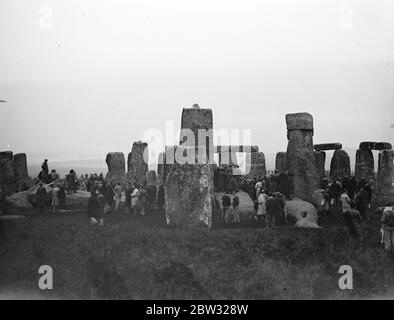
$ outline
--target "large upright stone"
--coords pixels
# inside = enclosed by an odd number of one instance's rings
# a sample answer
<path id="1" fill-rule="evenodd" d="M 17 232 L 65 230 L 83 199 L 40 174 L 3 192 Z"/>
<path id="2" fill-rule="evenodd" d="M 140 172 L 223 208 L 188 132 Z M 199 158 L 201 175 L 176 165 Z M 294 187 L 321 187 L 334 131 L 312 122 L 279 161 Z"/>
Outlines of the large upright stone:
<path id="1" fill-rule="evenodd" d="M 256 179 L 261 179 L 266 176 L 266 168 L 265 157 L 263 152 L 253 152 L 250 154 L 250 158 L 248 155 L 246 158 L 247 159 L 246 168 L 247 173 L 246 176 L 251 179 L 258 178 Z"/>
<path id="2" fill-rule="evenodd" d="M 144 184 L 147 180 L 148 164 L 148 144 L 142 141 L 138 141 L 133 143 L 132 149 L 128 156 L 127 167 L 128 168 L 127 177 L 128 181 L 132 182 L 132 183 L 136 182 L 140 184 Z"/>
<path id="3" fill-rule="evenodd" d="M 165 208 L 167 225 L 181 227 L 190 227 L 205 226 L 209 228 L 212 226 L 212 208 L 214 196 L 213 183 L 213 176 L 212 167 L 208 164 L 181 164 L 176 162 L 169 166 L 164 186 L 165 196 Z"/>
<path id="4" fill-rule="evenodd" d="M 386 194 L 391 193 L 393 189 L 392 185 L 393 181 L 394 167 L 393 161 L 394 157 L 394 150 L 381 150 L 379 153 L 378 164 L 377 183 L 378 189 L 378 193 L 382 194 Z"/>
<path id="5" fill-rule="evenodd" d="M 351 175 L 350 162 L 350 158 L 346 151 L 342 150 L 336 150 L 333 155 L 330 165 L 330 178 L 332 179 L 336 177 L 339 178 L 346 176 L 350 176 Z"/>
<path id="6" fill-rule="evenodd" d="M 157 172 L 157 176 L 160 183 L 164 182 L 163 176 L 164 172 L 165 158 L 165 152 L 161 152 L 158 157 Z"/>
<path id="7" fill-rule="evenodd" d="M 293 176 L 293 180 L 294 196 L 302 199 L 311 201 L 313 195 L 313 191 L 317 189 L 319 185 L 319 178 L 317 173 L 315 155 L 313 149 L 313 117 L 308 113 L 295 113 L 293 114 L 287 114 L 286 117 L 288 144 L 286 156 L 286 168 Z"/>
<path id="8" fill-rule="evenodd" d="M 279 172 L 284 172 L 286 169 L 286 152 L 279 152 L 276 154 L 275 165 L 275 169 Z"/>
<path id="9" fill-rule="evenodd" d="M 13 193 L 16 191 L 15 174 L 14 168 L 13 153 L 10 151 L 3 151 L 5 152 L 0 152 L 0 186 L 8 195 Z"/>
<path id="10" fill-rule="evenodd" d="M 359 148 L 356 152 L 355 174 L 356 181 L 360 181 L 362 177 L 363 178 L 368 179 L 366 180 L 374 179 L 374 161 L 373 154 L 371 150 L 360 150 Z"/>
<path id="11" fill-rule="evenodd" d="M 29 179 L 28 175 L 27 162 L 27 158 L 25 153 L 19 153 L 14 155 L 13 159 L 14 163 L 14 171 L 16 187 L 16 191 L 21 191 L 22 189 L 23 184 L 28 184 Z"/>
<path id="12" fill-rule="evenodd" d="M 213 161 L 214 150 L 213 143 L 213 118 L 212 109 L 208 108 L 201 108 L 196 104 L 191 108 L 183 108 L 181 120 L 181 131 L 180 144 L 189 147 L 193 146 L 197 148 L 200 147 L 202 153 L 205 146 L 206 158 L 206 163 L 208 160 Z M 189 135 L 191 132 L 191 136 Z"/>
<path id="13" fill-rule="evenodd" d="M 314 154 L 315 154 L 316 168 L 319 179 L 321 182 L 321 179 L 325 178 L 325 165 L 326 155 L 325 151 L 315 151 Z"/>
<path id="14" fill-rule="evenodd" d="M 154 170 L 150 170 L 148 173 L 147 181 L 148 185 L 156 185 L 157 179 L 156 171 Z"/>
<path id="15" fill-rule="evenodd" d="M 107 154 L 106 158 L 106 162 L 108 167 L 108 172 L 106 176 L 107 180 L 111 182 L 124 184 L 126 180 L 125 169 L 125 157 L 123 153 L 121 152 L 112 152 Z"/>

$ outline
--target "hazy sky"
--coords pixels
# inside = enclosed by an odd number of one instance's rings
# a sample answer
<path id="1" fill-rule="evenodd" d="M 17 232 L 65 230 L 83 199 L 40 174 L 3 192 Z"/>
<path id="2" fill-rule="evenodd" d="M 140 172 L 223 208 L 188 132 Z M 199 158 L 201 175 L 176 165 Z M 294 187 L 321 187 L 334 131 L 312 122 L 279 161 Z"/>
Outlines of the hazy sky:
<path id="1" fill-rule="evenodd" d="M 166 121 L 173 121 L 179 127 L 182 107 L 191 107 L 194 103 L 213 109 L 215 129 L 252 129 L 252 142 L 266 153 L 268 166 L 272 166 L 274 153 L 286 150 L 285 113 L 308 111 L 314 116 L 315 128 L 314 143 L 341 142 L 346 147 L 356 149 L 361 140 L 394 142 L 394 31 L 394 4 L 392 0 L 318 1 L 287 1 L 141 0 L 115 1 L 111 0 L 69 1 L 1 0 L 0 5 L 0 99 L 8 101 L 0 104 L 0 149 L 27 153 L 29 162 L 41 162 L 43 156 L 53 161 L 82 158 L 104 158 L 105 153 L 111 151 L 129 152 L 133 141 L 141 140 L 146 129 L 153 128 L 164 130 Z"/>

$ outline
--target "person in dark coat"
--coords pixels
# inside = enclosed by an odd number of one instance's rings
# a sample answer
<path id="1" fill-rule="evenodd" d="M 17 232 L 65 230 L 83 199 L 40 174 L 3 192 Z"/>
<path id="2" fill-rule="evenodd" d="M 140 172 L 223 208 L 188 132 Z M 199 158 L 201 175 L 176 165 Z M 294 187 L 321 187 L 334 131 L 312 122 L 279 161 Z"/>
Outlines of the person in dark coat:
<path id="1" fill-rule="evenodd" d="M 266 216 L 266 226 L 270 227 L 270 228 L 274 229 L 277 223 L 277 221 L 281 221 L 282 216 L 284 216 L 283 211 L 284 204 L 281 197 L 278 193 L 274 193 L 268 200 L 266 206 L 267 213 Z"/>
<path id="2" fill-rule="evenodd" d="M 98 196 L 95 192 L 91 192 L 91 195 L 88 202 L 87 208 L 87 212 L 88 216 L 90 219 L 90 223 L 93 225 L 103 225 L 103 218 L 101 213 L 101 209 L 100 202 Z"/>
<path id="3" fill-rule="evenodd" d="M 349 233 L 355 238 L 360 241 L 362 241 L 363 236 L 362 235 L 362 231 L 361 224 L 362 218 L 360 212 L 356 209 L 355 208 L 355 204 L 352 200 L 352 202 L 350 202 L 350 208 L 352 208 L 348 211 L 349 219 L 349 226 L 348 224 Z"/>
<path id="4" fill-rule="evenodd" d="M 47 175 L 49 175 L 48 159 L 45 159 L 41 166 L 41 169 L 46 172 Z"/>
<path id="5" fill-rule="evenodd" d="M 59 188 L 58 194 L 59 204 L 59 208 L 63 208 L 63 210 L 66 206 L 66 194 L 65 189 L 63 185 L 60 185 Z"/>
<path id="6" fill-rule="evenodd" d="M 362 217 L 364 220 L 368 220 L 367 212 L 369 201 L 368 203 L 369 196 L 367 192 L 366 192 L 364 188 L 360 188 L 355 197 L 356 208 L 360 213 Z"/>
<path id="7" fill-rule="evenodd" d="M 237 190 L 235 190 L 233 194 L 232 205 L 232 210 L 234 218 L 233 221 L 235 223 L 240 223 L 239 206 L 240 202 L 239 198 L 237 194 Z"/>
<path id="8" fill-rule="evenodd" d="M 125 190 L 125 203 L 126 213 L 128 213 L 128 215 L 131 211 L 131 194 L 133 190 L 132 184 L 129 182 L 126 187 Z"/>
<path id="9" fill-rule="evenodd" d="M 226 191 L 224 195 L 223 194 L 221 201 L 222 199 L 222 217 L 221 217 L 224 222 L 225 222 L 225 219 L 227 211 L 229 210 L 231 205 L 231 201 L 230 192 L 228 191 Z"/>
<path id="10" fill-rule="evenodd" d="M 44 213 L 48 199 L 46 189 L 44 188 L 42 183 L 40 183 L 38 188 L 36 192 L 37 206 L 40 212 L 40 213 Z"/>
<path id="11" fill-rule="evenodd" d="M 109 183 L 108 182 L 106 189 L 106 191 L 104 195 L 104 199 L 106 206 L 112 207 L 114 204 L 114 191 L 112 185 Z M 91 187 L 91 192 L 93 189 L 93 187 Z"/>
<path id="12" fill-rule="evenodd" d="M 76 191 L 76 185 L 75 176 L 73 172 L 73 170 L 70 170 L 69 174 L 66 175 L 67 187 L 68 192 L 73 193 Z"/>

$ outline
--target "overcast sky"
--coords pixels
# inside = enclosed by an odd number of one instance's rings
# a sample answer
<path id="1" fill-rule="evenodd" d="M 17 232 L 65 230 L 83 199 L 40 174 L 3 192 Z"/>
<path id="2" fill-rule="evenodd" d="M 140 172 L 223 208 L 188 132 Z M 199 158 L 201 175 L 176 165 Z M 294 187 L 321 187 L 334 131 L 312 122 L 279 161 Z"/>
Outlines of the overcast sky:
<path id="1" fill-rule="evenodd" d="M 340 142 L 346 147 L 356 149 L 360 141 L 394 141 L 394 3 L 390 0 L 320 1 L 290 0 L 286 1 L 142 0 L 115 1 L 111 0 L 69 1 L 1 0 L 0 8 L 0 99 L 8 101 L 0 104 L 0 149 L 27 153 L 29 162 L 40 162 L 45 157 L 53 161 L 81 158 L 104 158 L 105 152 L 116 151 L 130 152 L 132 142 L 142 139 L 145 130 L 152 128 L 165 129 L 166 121 L 172 121 L 179 127 L 182 107 L 191 107 L 194 103 L 213 109 L 215 129 L 252 129 L 252 142 L 266 153 L 268 166 L 272 166 L 276 151 L 286 151 L 285 113 L 309 111 L 314 117 L 315 129 L 314 143 Z"/>

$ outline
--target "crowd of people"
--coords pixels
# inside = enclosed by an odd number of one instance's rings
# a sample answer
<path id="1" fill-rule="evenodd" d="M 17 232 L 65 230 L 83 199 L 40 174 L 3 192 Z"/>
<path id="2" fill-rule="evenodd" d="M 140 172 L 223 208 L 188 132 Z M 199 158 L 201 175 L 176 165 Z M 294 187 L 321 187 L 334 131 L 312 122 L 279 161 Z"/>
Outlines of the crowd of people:
<path id="1" fill-rule="evenodd" d="M 164 188 L 162 185 L 157 189 L 155 185 L 151 185 L 127 182 L 123 184 L 112 181 L 107 181 L 103 174 L 81 174 L 78 179 L 75 170 L 71 169 L 64 179 L 61 179 L 54 168 L 49 174 L 48 161 L 46 158 L 41 167 L 42 170 L 38 176 L 39 180 L 39 185 L 36 192 L 36 199 L 37 207 L 40 213 L 44 213 L 48 208 L 48 199 L 51 199 L 51 208 L 54 213 L 58 213 L 60 208 L 65 208 L 66 204 L 66 194 L 74 194 L 78 190 L 90 192 L 90 196 L 87 205 L 87 212 L 92 224 L 103 225 L 103 215 L 112 212 L 124 212 L 134 216 L 138 215 L 145 216 L 148 210 L 156 206 L 161 209 L 164 207 Z M 43 184 L 49 184 L 50 190 L 48 193 Z"/>
<path id="2" fill-rule="evenodd" d="M 162 209 L 164 205 L 164 188 L 162 184 L 157 191 L 156 186 L 129 182 L 124 185 L 107 181 L 102 174 L 81 175 L 78 179 L 76 173 L 72 168 L 67 175 L 65 181 L 61 180 L 55 169 L 49 172 L 47 158 L 42 165 L 42 169 L 39 175 L 40 184 L 37 190 L 37 206 L 41 212 L 45 212 L 48 202 L 48 194 L 42 183 L 53 183 L 50 193 L 53 212 L 57 212 L 59 207 L 65 206 L 66 193 L 75 193 L 78 189 L 90 192 L 90 197 L 88 203 L 88 215 L 92 224 L 103 225 L 104 214 L 114 211 L 118 212 L 122 211 L 133 216 L 139 215 L 144 216 L 153 206 Z M 374 185 L 373 180 L 368 180 L 364 178 L 357 182 L 355 177 L 335 177 L 331 180 L 322 178 L 321 187 L 323 198 L 320 208 L 328 215 L 333 215 L 339 210 L 342 214 L 345 225 L 353 237 L 361 242 L 363 238 L 361 223 L 370 219 L 368 213 L 373 195 Z M 264 223 L 265 227 L 273 228 L 287 223 L 284 211 L 285 201 L 291 199 L 293 191 L 292 175 L 287 172 L 273 172 L 265 177 L 252 180 L 246 179 L 240 183 L 241 188 L 248 193 L 254 202 L 255 213 L 254 217 L 256 221 Z M 240 223 L 240 200 L 238 194 L 238 189 L 226 191 L 222 197 L 221 219 L 222 223 Z M 382 242 L 387 250 L 394 253 L 394 211 L 391 205 L 387 204 L 382 213 L 381 226 Z M 0 191 L 0 202 L 5 197 L 4 192 Z"/>

